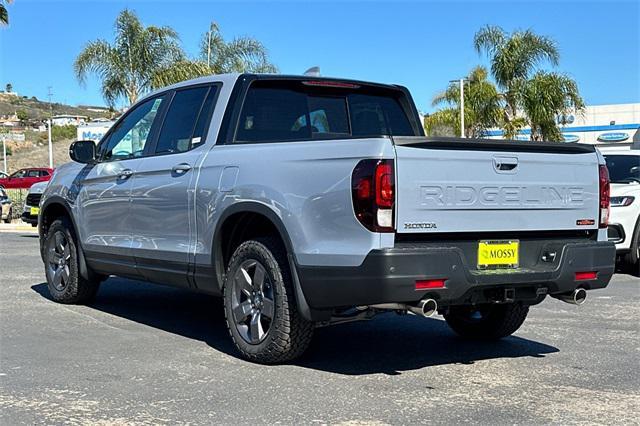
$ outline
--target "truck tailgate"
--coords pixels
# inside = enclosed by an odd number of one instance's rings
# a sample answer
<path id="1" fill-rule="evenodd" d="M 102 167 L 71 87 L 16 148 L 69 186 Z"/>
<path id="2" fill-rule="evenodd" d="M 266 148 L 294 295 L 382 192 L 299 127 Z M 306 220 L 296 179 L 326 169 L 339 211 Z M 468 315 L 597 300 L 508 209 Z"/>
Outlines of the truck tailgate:
<path id="1" fill-rule="evenodd" d="M 599 198 L 598 158 L 593 147 L 567 144 L 491 141 L 475 141 L 417 138 L 394 138 L 397 160 L 397 189 L 396 220 L 398 233 L 472 232 L 594 229 L 598 227 Z"/>

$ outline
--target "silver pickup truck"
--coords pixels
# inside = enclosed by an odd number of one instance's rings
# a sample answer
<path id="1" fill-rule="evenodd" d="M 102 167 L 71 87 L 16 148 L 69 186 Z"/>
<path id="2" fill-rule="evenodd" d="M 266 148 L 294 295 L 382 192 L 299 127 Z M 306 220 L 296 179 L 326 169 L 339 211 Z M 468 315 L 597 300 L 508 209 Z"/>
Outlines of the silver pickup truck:
<path id="1" fill-rule="evenodd" d="M 388 311 L 426 316 L 440 313 L 455 332 L 471 339 L 497 339 L 514 333 L 524 321 L 530 307 L 550 296 L 578 305 L 585 300 L 586 291 L 606 287 L 614 271 L 615 246 L 606 240 L 610 185 L 604 159 L 589 145 L 511 141 L 425 138 L 413 101 L 404 87 L 330 78 L 243 74 L 212 76 L 178 84 L 152 93 L 131 107 L 96 146 L 92 141 L 77 141 L 70 148 L 72 162 L 58 168 L 41 199 L 39 225 L 42 258 L 52 299 L 64 303 L 87 303 L 97 294 L 99 283 L 111 274 L 176 286 L 223 297 L 228 329 L 239 354 L 250 360 L 269 364 L 291 360 L 306 350 L 315 327 L 371 317 Z"/>

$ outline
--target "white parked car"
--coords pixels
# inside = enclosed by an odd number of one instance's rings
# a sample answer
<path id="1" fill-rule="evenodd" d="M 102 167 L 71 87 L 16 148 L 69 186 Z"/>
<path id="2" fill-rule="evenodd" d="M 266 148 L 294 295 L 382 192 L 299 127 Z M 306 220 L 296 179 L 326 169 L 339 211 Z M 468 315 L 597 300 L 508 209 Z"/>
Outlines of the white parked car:
<path id="1" fill-rule="evenodd" d="M 640 149 L 634 149 L 628 145 L 621 147 L 605 147 L 600 149 L 606 160 L 611 182 L 611 210 L 608 229 L 609 240 L 616 243 L 617 253 L 636 268 L 640 267 Z"/>

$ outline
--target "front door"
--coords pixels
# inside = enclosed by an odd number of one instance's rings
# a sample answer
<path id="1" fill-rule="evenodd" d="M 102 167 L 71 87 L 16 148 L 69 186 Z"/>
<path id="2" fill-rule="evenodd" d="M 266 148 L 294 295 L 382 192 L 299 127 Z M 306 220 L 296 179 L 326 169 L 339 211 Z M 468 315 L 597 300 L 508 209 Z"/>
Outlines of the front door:
<path id="1" fill-rule="evenodd" d="M 143 156 L 148 148 L 147 144 L 153 137 L 157 122 L 156 117 L 165 98 L 160 96 L 141 103 L 132 109 L 118 122 L 99 147 L 97 164 L 85 166 L 78 177 L 79 191 L 76 201 L 79 211 L 79 231 L 84 250 L 89 258 L 107 266 L 112 265 L 107 269 L 112 270 L 114 264 L 120 265 L 118 271 L 123 274 L 135 274 L 135 263 L 131 254 L 132 232 L 130 218 L 130 202 L 131 190 L 135 175 L 143 160 Z"/>
<path id="2" fill-rule="evenodd" d="M 145 159 L 137 170 L 133 183 L 130 220 L 133 232 L 132 249 L 138 269 L 148 280 L 188 287 L 188 270 L 195 237 L 194 190 L 198 174 L 199 162 L 207 148 L 205 140 L 209 122 L 215 103 L 218 85 L 203 85 L 174 91 L 157 137 L 151 149 L 150 156 Z"/>

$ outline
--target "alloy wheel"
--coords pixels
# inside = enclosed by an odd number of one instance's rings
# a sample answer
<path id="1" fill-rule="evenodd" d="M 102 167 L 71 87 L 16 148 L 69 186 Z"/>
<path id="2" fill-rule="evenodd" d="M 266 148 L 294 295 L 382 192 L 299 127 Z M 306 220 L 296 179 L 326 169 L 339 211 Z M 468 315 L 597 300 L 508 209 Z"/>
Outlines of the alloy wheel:
<path id="1" fill-rule="evenodd" d="M 233 320 L 236 328 L 241 337 L 249 344 L 258 344 L 265 339 L 274 321 L 275 309 L 273 286 L 264 266 L 258 260 L 245 260 L 236 271 L 233 280 L 232 306 Z"/>
<path id="2" fill-rule="evenodd" d="M 59 291 L 63 291 L 69 283 L 70 275 L 70 266 L 71 254 L 69 242 L 63 231 L 56 231 L 52 238 L 49 241 L 47 249 L 48 255 L 48 263 L 47 265 L 50 281 L 55 289 Z"/>

